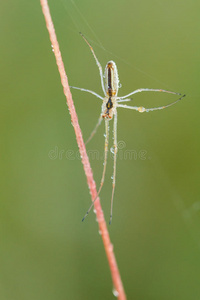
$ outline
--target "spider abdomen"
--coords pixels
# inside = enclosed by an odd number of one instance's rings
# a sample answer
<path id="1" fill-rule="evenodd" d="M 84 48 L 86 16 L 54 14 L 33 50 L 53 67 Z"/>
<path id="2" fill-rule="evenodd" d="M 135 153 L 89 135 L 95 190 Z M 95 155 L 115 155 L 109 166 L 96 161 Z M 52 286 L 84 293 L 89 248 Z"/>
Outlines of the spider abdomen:
<path id="1" fill-rule="evenodd" d="M 119 87 L 119 82 L 118 73 L 116 65 L 114 61 L 109 61 L 106 66 L 105 71 L 105 89 L 106 93 L 109 97 L 116 96 L 117 96 Z"/>

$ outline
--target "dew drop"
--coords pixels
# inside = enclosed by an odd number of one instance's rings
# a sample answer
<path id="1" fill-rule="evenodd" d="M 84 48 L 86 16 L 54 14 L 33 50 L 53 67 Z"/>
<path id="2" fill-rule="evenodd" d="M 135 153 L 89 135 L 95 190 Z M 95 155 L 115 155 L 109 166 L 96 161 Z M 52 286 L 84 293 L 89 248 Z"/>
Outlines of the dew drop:
<path id="1" fill-rule="evenodd" d="M 110 148 L 111 153 L 114 154 L 114 148 L 112 148 L 114 147 Z"/>
<path id="2" fill-rule="evenodd" d="M 115 297 L 118 297 L 119 295 L 118 291 L 114 288 L 113 288 L 112 292 Z"/>
<path id="3" fill-rule="evenodd" d="M 102 231 L 100 230 L 99 229 L 99 234 L 102 235 Z"/>
<path id="4" fill-rule="evenodd" d="M 96 209 L 94 207 L 93 211 L 96 215 Z"/>

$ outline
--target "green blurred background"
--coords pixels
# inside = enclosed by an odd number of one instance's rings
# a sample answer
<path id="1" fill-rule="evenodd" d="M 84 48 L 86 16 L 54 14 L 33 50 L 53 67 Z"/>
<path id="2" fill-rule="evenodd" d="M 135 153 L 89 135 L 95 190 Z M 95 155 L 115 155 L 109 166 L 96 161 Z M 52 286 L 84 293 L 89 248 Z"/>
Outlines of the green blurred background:
<path id="1" fill-rule="evenodd" d="M 128 299 L 147 300 L 173 300 L 200 299 L 200 236 L 199 167 L 200 163 L 199 118 L 200 21 L 199 16 L 200 6 L 199 1 L 156 1 L 129 1 L 88 1 L 50 0 L 49 4 L 70 84 L 91 89 L 102 95 L 98 69 L 88 47 L 77 32 L 82 31 L 91 42 L 103 67 L 110 58 L 117 63 L 121 84 L 120 95 L 124 95 L 139 87 L 168 89 L 187 94 L 186 98 L 174 106 L 162 111 L 140 114 L 134 111 L 118 109 L 118 139 L 123 147 L 117 163 L 117 183 L 114 204 L 113 222 L 109 229 L 120 271 Z M 107 261 L 95 217 L 92 212 L 83 224 L 81 220 L 90 204 L 90 196 L 81 162 L 77 154 L 77 145 L 50 42 L 39 1 L 12 1 L 1 1 L 0 8 L 1 56 L 0 90 L 1 96 L 1 199 L 0 300 L 113 299 L 111 279 Z M 72 91 L 84 138 L 88 137 L 94 126 L 100 113 L 101 101 L 93 96 L 79 91 Z M 95 180 L 99 186 L 102 169 L 102 156 L 104 147 L 103 124 L 87 147 L 91 152 L 101 155 L 95 159 L 90 155 Z M 133 105 L 152 107 L 170 103 L 178 98 L 174 95 L 155 93 L 142 93 L 134 96 Z M 109 160 L 105 184 L 101 194 L 101 200 L 107 222 L 110 210 L 112 159 Z M 125 156 L 126 151 L 134 153 L 132 157 Z M 145 154 L 142 160 L 141 151 Z"/>

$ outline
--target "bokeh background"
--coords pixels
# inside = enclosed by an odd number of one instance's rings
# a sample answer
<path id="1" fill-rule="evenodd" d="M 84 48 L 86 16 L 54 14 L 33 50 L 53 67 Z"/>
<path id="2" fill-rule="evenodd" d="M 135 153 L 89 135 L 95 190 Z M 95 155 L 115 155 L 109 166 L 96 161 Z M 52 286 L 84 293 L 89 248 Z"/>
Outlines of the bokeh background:
<path id="1" fill-rule="evenodd" d="M 168 89 L 187 94 L 186 98 L 174 106 L 162 111 L 140 114 L 134 111 L 118 109 L 118 139 L 121 143 L 120 156 L 117 163 L 117 183 L 114 204 L 113 222 L 109 229 L 120 271 L 128 299 L 149 300 L 200 299 L 200 232 L 199 171 L 200 161 L 199 122 L 200 96 L 199 85 L 200 65 L 199 16 L 200 6 L 199 1 L 161 0 L 145 1 L 110 1 L 50 0 L 49 4 L 70 84 L 91 89 L 102 95 L 98 69 L 88 47 L 77 32 L 82 31 L 90 41 L 103 67 L 110 58 L 117 63 L 121 84 L 120 95 L 124 95 L 139 87 Z M 0 269 L 0 295 L 1 300 L 114 299 L 109 269 L 94 213 L 90 213 L 85 223 L 80 222 L 91 202 L 82 164 L 77 153 L 78 149 L 65 100 L 39 1 L 10 0 L 0 2 L 0 21 L 1 43 L 0 51 L 1 147 L 1 198 L 0 220 L 1 224 Z M 101 101 L 93 96 L 79 91 L 72 91 L 84 138 L 89 136 L 100 114 Z M 104 143 L 104 127 L 103 124 L 87 147 L 97 186 L 101 178 Z M 132 105 L 151 107 L 167 104 L 177 99 L 174 95 L 155 93 L 142 93 L 134 96 Z M 112 158 L 109 158 L 105 184 L 101 194 L 101 200 L 106 219 L 109 220 L 111 190 Z"/>

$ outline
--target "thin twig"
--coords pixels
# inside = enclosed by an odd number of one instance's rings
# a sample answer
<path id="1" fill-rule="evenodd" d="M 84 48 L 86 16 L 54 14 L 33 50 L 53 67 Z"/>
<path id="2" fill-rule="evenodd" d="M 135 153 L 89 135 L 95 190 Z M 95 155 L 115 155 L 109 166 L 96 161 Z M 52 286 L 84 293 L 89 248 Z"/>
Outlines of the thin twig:
<path id="1" fill-rule="evenodd" d="M 68 81 L 61 55 L 53 23 L 51 17 L 49 8 L 47 0 L 40 0 L 42 8 L 50 38 L 57 64 L 61 79 L 62 86 L 67 100 L 67 104 L 71 115 L 71 119 L 75 132 L 77 142 L 82 160 L 83 165 L 91 195 L 93 201 L 97 195 L 96 185 L 94 180 L 92 171 L 86 151 L 86 148 L 83 139 L 77 116 L 73 102 L 72 97 L 68 83 Z M 97 219 L 99 226 L 99 231 L 101 234 L 102 238 L 109 264 L 114 287 L 118 295 L 118 300 L 125 300 L 126 297 L 119 271 L 113 250 L 113 246 L 110 239 L 100 202 L 98 197 L 94 204 L 96 212 Z"/>

